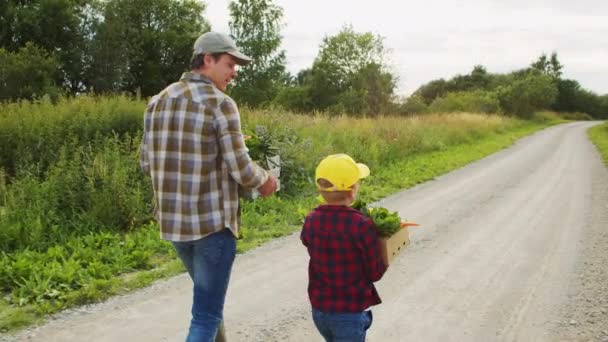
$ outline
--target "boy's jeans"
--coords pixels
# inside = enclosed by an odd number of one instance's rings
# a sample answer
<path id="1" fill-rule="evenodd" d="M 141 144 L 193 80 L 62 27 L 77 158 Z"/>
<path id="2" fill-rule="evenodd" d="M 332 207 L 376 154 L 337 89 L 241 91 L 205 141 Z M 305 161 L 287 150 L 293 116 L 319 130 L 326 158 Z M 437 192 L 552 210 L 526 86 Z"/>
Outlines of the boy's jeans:
<path id="1" fill-rule="evenodd" d="M 320 333 L 327 342 L 365 342 L 366 332 L 372 324 L 372 314 L 371 310 L 358 313 L 325 313 L 312 308 L 312 314 L 314 323 Z"/>
<path id="2" fill-rule="evenodd" d="M 223 307 L 232 267 L 236 252 L 236 240 L 228 228 L 195 241 L 173 242 L 176 251 L 194 282 L 193 293 L 192 316 L 187 342 L 213 342 L 223 317 Z"/>

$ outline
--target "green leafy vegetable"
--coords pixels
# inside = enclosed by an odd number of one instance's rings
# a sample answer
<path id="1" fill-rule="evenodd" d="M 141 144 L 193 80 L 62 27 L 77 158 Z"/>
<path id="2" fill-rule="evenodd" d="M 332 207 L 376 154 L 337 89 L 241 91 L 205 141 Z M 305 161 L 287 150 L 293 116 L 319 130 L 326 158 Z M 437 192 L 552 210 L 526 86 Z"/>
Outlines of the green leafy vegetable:
<path id="1" fill-rule="evenodd" d="M 390 237 L 401 229 L 401 219 L 397 212 L 391 212 L 387 209 L 383 207 L 368 207 L 366 203 L 360 200 L 356 200 L 352 205 L 353 208 L 361 212 L 372 219 L 380 237 Z"/>

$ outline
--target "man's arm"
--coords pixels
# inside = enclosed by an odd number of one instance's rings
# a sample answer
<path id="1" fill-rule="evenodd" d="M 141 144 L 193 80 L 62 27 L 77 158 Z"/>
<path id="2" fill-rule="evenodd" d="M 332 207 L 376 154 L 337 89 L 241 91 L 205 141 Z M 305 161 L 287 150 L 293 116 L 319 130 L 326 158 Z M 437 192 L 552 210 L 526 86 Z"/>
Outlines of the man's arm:
<path id="1" fill-rule="evenodd" d="M 261 195 L 270 195 L 276 188 L 276 181 L 263 169 L 254 163 L 248 154 L 241 129 L 240 115 L 236 106 L 232 100 L 227 98 L 220 104 L 218 112 L 216 115 L 215 122 L 221 153 L 231 175 L 235 181 L 247 188 L 259 188 Z"/>
<path id="2" fill-rule="evenodd" d="M 147 129 L 145 121 L 144 123 L 144 132 L 142 135 L 142 139 L 140 149 L 140 165 L 141 169 L 146 175 L 150 176 L 150 165 L 148 155 L 148 148 L 146 136 L 146 131 Z"/>

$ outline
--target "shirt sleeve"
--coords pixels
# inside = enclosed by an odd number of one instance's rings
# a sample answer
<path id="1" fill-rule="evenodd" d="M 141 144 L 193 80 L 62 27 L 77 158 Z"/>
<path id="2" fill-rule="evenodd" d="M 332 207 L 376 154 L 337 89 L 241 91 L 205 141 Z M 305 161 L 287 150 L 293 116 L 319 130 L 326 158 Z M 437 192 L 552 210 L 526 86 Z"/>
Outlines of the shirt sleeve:
<path id="1" fill-rule="evenodd" d="M 148 128 L 147 125 L 147 119 L 145 119 L 144 126 L 144 134 L 143 132 L 142 139 L 140 149 L 140 167 L 143 172 L 147 175 L 150 175 L 150 165 L 148 155 L 148 147 L 146 135 L 146 132 Z"/>
<path id="2" fill-rule="evenodd" d="M 253 162 L 248 153 L 241 130 L 240 115 L 235 103 L 231 99 L 227 98 L 220 104 L 215 120 L 215 124 L 219 141 L 220 149 L 223 159 L 226 164 L 231 175 L 236 182 L 247 188 L 257 188 L 266 182 L 268 175 L 266 171 Z"/>
<path id="3" fill-rule="evenodd" d="M 361 248 L 363 253 L 364 265 L 365 273 L 370 281 L 375 282 L 381 279 L 387 268 L 382 258 L 379 243 L 377 232 L 372 222 L 370 221 L 363 221 L 362 224 L 363 225 L 362 229 L 360 242 L 362 246 Z"/>
<path id="4" fill-rule="evenodd" d="M 308 247 L 309 243 L 306 235 L 308 227 L 308 218 L 306 218 L 303 225 L 302 230 L 300 234 L 300 239 L 303 245 L 307 247 Z"/>

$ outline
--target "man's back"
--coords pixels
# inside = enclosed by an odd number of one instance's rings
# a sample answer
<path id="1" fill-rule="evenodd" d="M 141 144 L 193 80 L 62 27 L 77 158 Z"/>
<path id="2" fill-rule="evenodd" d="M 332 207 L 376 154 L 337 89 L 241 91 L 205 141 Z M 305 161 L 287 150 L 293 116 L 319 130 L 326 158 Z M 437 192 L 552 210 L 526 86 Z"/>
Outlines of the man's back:
<path id="1" fill-rule="evenodd" d="M 161 234 L 165 239 L 175 241 L 194 240 L 227 227 L 235 232 L 238 228 L 238 184 L 233 180 L 238 178 L 241 183 L 260 184 L 265 172 L 252 163 L 245 148 L 240 131 L 240 118 L 234 101 L 217 89 L 206 77 L 193 73 L 185 73 L 181 80 L 169 86 L 151 99 L 145 114 L 142 148 L 142 167 L 150 173 L 155 193 L 156 215 L 161 227 Z"/>

